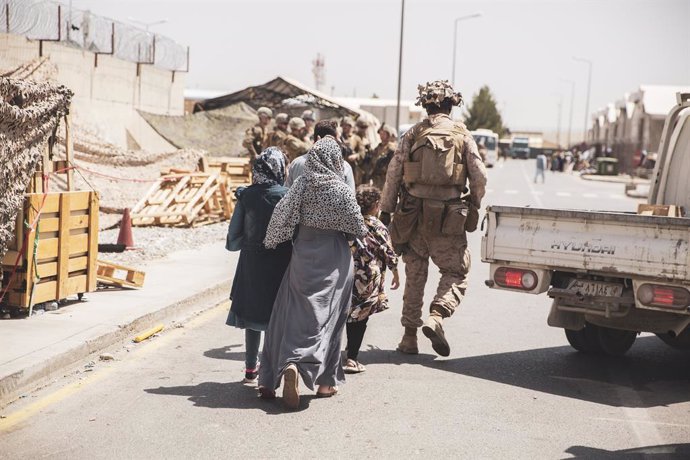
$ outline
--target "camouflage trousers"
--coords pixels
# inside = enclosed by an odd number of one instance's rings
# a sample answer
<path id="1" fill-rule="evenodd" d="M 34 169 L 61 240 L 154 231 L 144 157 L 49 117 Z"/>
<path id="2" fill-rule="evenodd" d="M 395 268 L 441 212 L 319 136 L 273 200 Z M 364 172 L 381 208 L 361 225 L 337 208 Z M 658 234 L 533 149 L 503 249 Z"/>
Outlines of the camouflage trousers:
<path id="1" fill-rule="evenodd" d="M 464 297 L 467 286 L 466 277 L 471 265 L 470 253 L 467 247 L 466 236 L 425 236 L 416 231 L 409 240 L 409 248 L 403 255 L 406 276 L 401 323 L 405 327 L 420 328 L 423 324 L 422 315 L 424 303 L 424 291 L 428 276 L 429 257 L 439 269 L 441 276 L 438 287 L 430 308 L 439 311 L 444 318 L 452 315 Z"/>

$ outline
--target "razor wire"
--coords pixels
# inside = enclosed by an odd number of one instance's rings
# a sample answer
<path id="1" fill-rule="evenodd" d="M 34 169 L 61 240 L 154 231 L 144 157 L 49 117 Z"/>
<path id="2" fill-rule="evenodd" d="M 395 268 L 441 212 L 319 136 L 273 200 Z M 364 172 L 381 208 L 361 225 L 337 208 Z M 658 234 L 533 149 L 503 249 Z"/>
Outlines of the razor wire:
<path id="1" fill-rule="evenodd" d="M 188 48 L 167 37 L 131 25 L 94 14 L 87 10 L 71 9 L 63 4 L 48 0 L 0 0 L 0 32 L 22 35 L 31 40 L 57 41 L 67 45 L 97 53 L 108 54 L 127 61 L 150 64 L 163 69 L 182 71 L 187 70 Z"/>

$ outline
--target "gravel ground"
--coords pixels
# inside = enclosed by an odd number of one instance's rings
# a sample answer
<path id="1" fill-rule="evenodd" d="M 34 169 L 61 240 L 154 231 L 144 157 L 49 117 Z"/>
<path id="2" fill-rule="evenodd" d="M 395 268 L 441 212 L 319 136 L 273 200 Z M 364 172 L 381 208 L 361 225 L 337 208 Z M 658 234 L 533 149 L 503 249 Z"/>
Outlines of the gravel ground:
<path id="1" fill-rule="evenodd" d="M 214 224 L 193 228 L 143 227 L 132 227 L 132 234 L 135 247 L 122 253 L 100 253 L 99 258 L 112 262 L 122 264 L 134 268 L 141 268 L 149 261 L 165 257 L 169 252 L 189 249 L 193 249 L 211 243 L 218 243 L 219 250 L 224 250 L 224 244 L 227 232 L 228 222 L 221 222 Z M 99 232 L 99 243 L 116 243 L 119 232 L 118 228 L 109 230 Z"/>

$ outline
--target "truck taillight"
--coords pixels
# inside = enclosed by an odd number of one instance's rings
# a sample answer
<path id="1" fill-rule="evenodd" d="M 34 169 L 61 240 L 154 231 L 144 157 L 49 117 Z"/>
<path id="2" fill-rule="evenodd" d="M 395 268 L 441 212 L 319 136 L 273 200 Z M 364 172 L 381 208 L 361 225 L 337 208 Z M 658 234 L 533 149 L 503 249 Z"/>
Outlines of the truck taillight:
<path id="1" fill-rule="evenodd" d="M 508 288 L 525 290 L 529 291 L 534 289 L 537 285 L 538 281 L 538 277 L 534 271 L 515 268 L 501 267 L 494 272 L 494 282 L 501 287 Z"/>
<path id="2" fill-rule="evenodd" d="M 638 300 L 645 306 L 654 306 L 682 310 L 690 305 L 690 292 L 683 288 L 663 285 L 649 284 L 643 284 L 638 288 L 637 295 Z"/>

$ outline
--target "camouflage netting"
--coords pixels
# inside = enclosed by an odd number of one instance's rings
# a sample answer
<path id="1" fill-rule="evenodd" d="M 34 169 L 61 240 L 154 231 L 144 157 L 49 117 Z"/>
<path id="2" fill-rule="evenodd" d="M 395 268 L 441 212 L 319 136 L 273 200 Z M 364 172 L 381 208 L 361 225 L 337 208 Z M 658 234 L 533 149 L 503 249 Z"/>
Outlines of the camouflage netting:
<path id="1" fill-rule="evenodd" d="M 6 253 L 8 244 L 14 236 L 16 215 L 23 203 L 24 195 L 33 172 L 36 168 L 46 143 L 56 130 L 60 120 L 68 111 L 73 93 L 65 87 L 48 83 L 0 77 L 0 259 Z"/>

